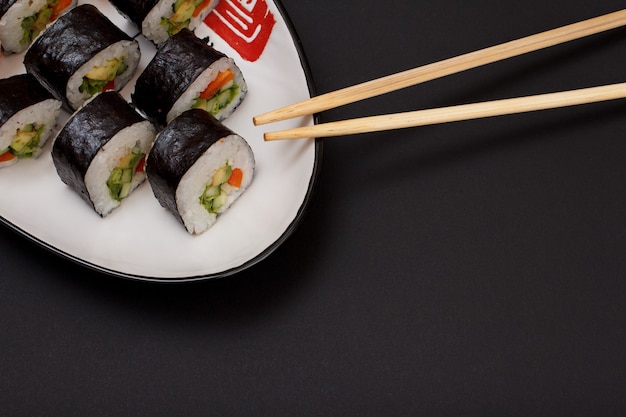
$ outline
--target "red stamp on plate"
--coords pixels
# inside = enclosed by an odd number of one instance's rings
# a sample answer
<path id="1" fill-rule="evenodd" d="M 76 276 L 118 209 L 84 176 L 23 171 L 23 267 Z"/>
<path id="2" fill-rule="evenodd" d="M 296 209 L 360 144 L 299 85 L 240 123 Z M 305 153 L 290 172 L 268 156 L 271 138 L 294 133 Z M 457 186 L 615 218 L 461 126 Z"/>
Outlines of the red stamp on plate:
<path id="1" fill-rule="evenodd" d="M 221 0 L 213 11 L 203 21 L 219 36 L 223 39 L 241 55 L 243 59 L 251 62 L 255 61 L 262 55 L 276 21 L 274 16 L 270 11 L 265 0 Z"/>

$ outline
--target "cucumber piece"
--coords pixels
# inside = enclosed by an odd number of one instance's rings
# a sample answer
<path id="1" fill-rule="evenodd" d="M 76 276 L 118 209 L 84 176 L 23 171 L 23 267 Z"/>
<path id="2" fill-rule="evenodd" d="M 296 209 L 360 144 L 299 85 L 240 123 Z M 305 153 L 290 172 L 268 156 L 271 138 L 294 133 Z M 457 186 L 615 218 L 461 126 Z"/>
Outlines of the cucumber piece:
<path id="1" fill-rule="evenodd" d="M 131 182 L 126 182 L 121 185 L 121 188 L 119 192 L 119 199 L 121 200 L 123 198 L 127 197 L 130 193 L 132 185 Z"/>
<path id="2" fill-rule="evenodd" d="M 198 97 L 192 106 L 192 108 L 196 108 L 204 110 L 208 112 L 212 105 L 212 101 L 204 99 L 199 98 Z"/>
<path id="3" fill-rule="evenodd" d="M 238 86 L 233 84 L 231 87 L 220 91 L 214 98 L 214 103 L 209 112 L 213 115 L 215 115 L 228 106 L 235 98 L 239 90 Z"/>
<path id="4" fill-rule="evenodd" d="M 135 172 L 137 166 L 145 154 L 138 150 L 133 149 L 133 150 L 125 156 L 121 158 L 116 168 L 112 170 L 106 183 L 109 188 L 109 192 L 111 197 L 116 200 L 119 201 L 130 193 Z"/>
<path id="5" fill-rule="evenodd" d="M 120 201 L 122 197 L 122 193 L 124 186 L 130 182 L 124 182 L 123 179 L 125 170 L 121 168 L 114 168 L 111 172 L 110 176 L 106 183 L 109 189 L 109 193 L 112 198 L 118 201 Z"/>
<path id="6" fill-rule="evenodd" d="M 92 96 L 99 92 L 101 92 L 109 81 L 103 80 L 94 80 L 84 77 L 81 85 L 79 88 L 79 92 L 83 93 L 86 92 L 90 96 Z"/>
<path id="7" fill-rule="evenodd" d="M 132 181 L 133 175 L 133 170 L 130 168 L 124 168 L 120 171 L 122 171 L 121 180 L 122 183 L 129 183 Z"/>
<path id="8" fill-rule="evenodd" d="M 120 168 L 114 168 L 111 172 L 111 173 L 108 180 L 107 179 L 107 184 L 121 184 L 122 182 L 123 170 Z"/>
<path id="9" fill-rule="evenodd" d="M 114 78 L 124 73 L 128 68 L 128 65 L 123 59 L 118 66 Z"/>
<path id="10" fill-rule="evenodd" d="M 213 115 L 215 114 L 215 110 L 214 110 L 217 106 L 217 100 L 215 96 L 214 97 L 207 101 L 206 105 L 205 110 Z"/>
<path id="11" fill-rule="evenodd" d="M 205 191 L 204 194 L 205 199 L 210 199 L 215 197 L 219 195 L 221 190 L 219 185 L 217 186 L 207 186 Z"/>
<path id="12" fill-rule="evenodd" d="M 232 168 L 227 162 L 225 165 L 217 169 L 212 178 L 212 182 L 206 186 L 205 190 L 199 199 L 200 202 L 208 212 L 217 214 L 220 209 L 227 201 L 229 193 L 229 187 L 227 183 L 228 180 L 232 174 Z"/>
<path id="13" fill-rule="evenodd" d="M 228 89 L 219 93 L 216 97 L 216 103 L 220 110 L 221 109 L 225 107 L 232 101 L 232 96 L 231 91 L 232 90 Z"/>
<path id="14" fill-rule="evenodd" d="M 48 7 L 45 7 L 36 13 L 23 19 L 21 25 L 23 33 L 19 43 L 26 44 L 30 44 L 46 26 L 50 20 L 52 13 L 52 9 Z"/>
<path id="15" fill-rule="evenodd" d="M 107 182 L 108 187 L 111 198 L 116 199 L 114 200 L 120 201 L 120 195 L 122 188 L 122 184 L 111 184 Z"/>
<path id="16" fill-rule="evenodd" d="M 215 213 L 226 203 L 228 195 L 223 191 L 218 196 L 213 199 L 212 206 L 212 211 Z"/>
<path id="17" fill-rule="evenodd" d="M 143 153 L 135 154 L 133 152 L 133 157 L 130 162 L 129 169 L 130 167 L 133 171 L 134 172 L 142 158 L 145 156 Z"/>
<path id="18" fill-rule="evenodd" d="M 214 116 L 231 103 L 237 95 L 239 91 L 239 87 L 231 80 L 210 99 L 197 98 L 192 105 L 191 108 L 198 108 L 206 111 Z"/>

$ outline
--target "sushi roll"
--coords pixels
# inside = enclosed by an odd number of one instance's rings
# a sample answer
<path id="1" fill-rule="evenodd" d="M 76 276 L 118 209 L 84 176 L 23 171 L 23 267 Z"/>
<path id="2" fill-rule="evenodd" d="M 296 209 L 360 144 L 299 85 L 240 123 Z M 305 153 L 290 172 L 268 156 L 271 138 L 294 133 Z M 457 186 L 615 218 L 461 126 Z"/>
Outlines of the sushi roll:
<path id="1" fill-rule="evenodd" d="M 55 20 L 61 15 L 76 6 L 77 0 L 2 0 L 0 3 L 0 39 L 2 39 L 2 48 L 8 54 L 19 53 L 25 51 L 36 37 L 45 29 L 47 25 Z"/>
<path id="2" fill-rule="evenodd" d="M 0 167 L 9 166 L 25 158 L 36 158 L 41 154 L 43 146 L 55 130 L 56 125 L 61 111 L 61 102 L 53 97 L 31 74 L 21 74 L 0 80 Z"/>
<path id="3" fill-rule="evenodd" d="M 233 59 L 210 46 L 187 29 L 183 29 L 160 46 L 152 59 L 137 79 L 132 97 L 133 104 L 150 119 L 162 126 L 166 124 L 184 111 L 193 108 L 201 108 L 222 121 L 232 114 L 247 94 L 247 86 L 241 71 Z"/>
<path id="4" fill-rule="evenodd" d="M 120 13 L 138 26 L 145 37 L 156 44 L 160 44 L 185 27 L 193 31 L 216 6 L 219 0 L 110 0 Z"/>
<path id="5" fill-rule="evenodd" d="M 158 135 L 146 161 L 146 173 L 153 192 L 160 204 L 172 213 L 184 226 L 189 234 L 200 235 L 214 225 L 220 215 L 226 211 L 248 188 L 253 179 L 255 164 L 254 155 L 251 148 L 244 138 L 235 133 L 205 111 L 198 109 L 190 109 L 172 120 Z"/>
<path id="6" fill-rule="evenodd" d="M 85 4 L 76 7 L 59 18 L 45 30 L 26 52 L 24 59 L 24 64 L 27 72 L 32 74 L 59 99 L 63 101 L 69 111 L 77 110 L 85 101 L 97 93 L 107 90 L 120 90 L 132 78 L 139 62 L 141 54 L 138 42 L 130 37 L 115 25 L 93 5 Z"/>
<path id="7" fill-rule="evenodd" d="M 107 91 L 96 95 L 71 116 L 57 136 L 52 148 L 52 158 L 57 172 L 61 180 L 79 194 L 101 217 L 105 217 L 121 205 L 122 200 L 130 195 L 146 178 L 144 168 L 145 158 L 156 136 L 156 129 L 153 124 L 140 116 L 130 104 L 117 91 Z"/>

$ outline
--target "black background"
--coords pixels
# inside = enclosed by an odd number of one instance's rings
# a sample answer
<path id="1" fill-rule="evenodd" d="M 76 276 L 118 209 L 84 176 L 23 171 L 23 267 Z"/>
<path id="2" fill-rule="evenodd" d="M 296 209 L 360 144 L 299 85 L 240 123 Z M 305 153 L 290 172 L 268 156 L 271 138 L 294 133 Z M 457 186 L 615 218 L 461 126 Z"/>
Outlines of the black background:
<path id="1" fill-rule="evenodd" d="M 615 101 L 572 108 L 387 132 L 324 139 L 322 174 L 310 208 L 298 230 L 266 260 L 231 278 L 184 285 L 139 283 L 99 274 L 58 257 L 1 226 L 0 232 L 0 416 L 626 416 L 626 193 L 626 103 Z M 305 50 L 318 94 L 617 10 L 623 2 L 576 0 L 388 1 L 283 0 Z M 619 29 L 322 113 L 320 121 L 325 121 L 564 90 L 626 81 L 626 30 Z"/>

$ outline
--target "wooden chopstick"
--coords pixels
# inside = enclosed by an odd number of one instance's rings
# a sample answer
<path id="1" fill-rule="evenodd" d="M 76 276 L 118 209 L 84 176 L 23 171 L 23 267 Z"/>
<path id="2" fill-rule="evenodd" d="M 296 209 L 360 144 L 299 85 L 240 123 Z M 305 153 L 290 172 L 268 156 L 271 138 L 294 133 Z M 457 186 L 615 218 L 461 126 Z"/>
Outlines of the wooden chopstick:
<path id="1" fill-rule="evenodd" d="M 254 125 L 260 125 L 312 114 L 404 88 L 480 66 L 584 37 L 626 25 L 626 8 L 619 11 L 508 42 L 405 71 L 324 94 L 253 117 Z"/>
<path id="2" fill-rule="evenodd" d="M 301 127 L 274 132 L 268 132 L 264 134 L 264 140 L 269 141 L 289 139 L 330 137 L 413 127 L 496 116 L 527 112 L 626 98 L 626 83 L 618 83 L 609 85 L 538 95 L 484 102 L 385 115 L 367 117 Z"/>

